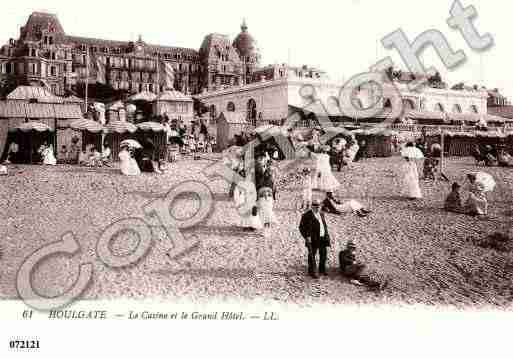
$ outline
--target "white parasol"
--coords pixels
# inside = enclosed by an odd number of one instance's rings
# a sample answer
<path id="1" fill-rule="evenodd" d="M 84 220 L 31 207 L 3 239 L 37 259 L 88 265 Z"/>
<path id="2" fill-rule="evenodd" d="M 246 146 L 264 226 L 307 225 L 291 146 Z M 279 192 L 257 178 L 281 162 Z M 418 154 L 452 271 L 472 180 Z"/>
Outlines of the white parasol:
<path id="1" fill-rule="evenodd" d="M 496 185 L 496 183 L 494 179 L 490 174 L 483 172 L 477 172 L 476 174 L 475 172 L 476 183 L 478 183 L 482 185 L 484 193 L 485 192 L 489 192 L 493 191 Z"/>
<path id="2" fill-rule="evenodd" d="M 406 158 L 415 159 L 422 159 L 425 157 L 424 156 L 421 150 L 415 147 L 411 147 L 407 146 L 409 147 L 404 147 L 401 151 L 401 156 Z"/>
<path id="3" fill-rule="evenodd" d="M 120 143 L 120 147 L 127 146 L 131 148 L 142 148 L 142 145 L 138 142 L 136 140 L 130 139 L 126 139 L 128 140 L 125 140 Z"/>

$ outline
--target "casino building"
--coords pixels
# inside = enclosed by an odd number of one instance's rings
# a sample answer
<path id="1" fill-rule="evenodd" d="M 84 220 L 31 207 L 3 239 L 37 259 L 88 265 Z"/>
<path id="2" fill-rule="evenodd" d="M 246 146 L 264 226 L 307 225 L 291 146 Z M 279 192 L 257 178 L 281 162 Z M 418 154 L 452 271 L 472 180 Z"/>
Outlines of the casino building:
<path id="1" fill-rule="evenodd" d="M 144 91 L 157 92 L 163 90 L 162 78 L 159 78 L 159 69 L 167 63 L 172 66 L 174 74 L 174 88 L 185 93 L 193 94 L 247 84 L 253 81 L 253 74 L 259 63 L 259 56 L 255 41 L 248 31 L 248 27 L 243 20 L 240 33 L 233 42 L 225 35 L 213 33 L 206 36 L 199 49 L 185 48 L 148 44 L 141 37 L 136 41 L 120 41 L 88 38 L 67 34 L 56 15 L 47 13 L 35 12 L 29 16 L 25 26 L 21 27 L 19 39 L 12 39 L 0 49 L 0 80 L 1 84 L 26 85 L 44 85 L 56 95 L 63 95 L 81 83 L 96 83 L 98 71 L 104 71 L 104 82 L 117 90 L 121 89 L 133 94 Z M 92 63 L 104 65 L 100 69 Z"/>

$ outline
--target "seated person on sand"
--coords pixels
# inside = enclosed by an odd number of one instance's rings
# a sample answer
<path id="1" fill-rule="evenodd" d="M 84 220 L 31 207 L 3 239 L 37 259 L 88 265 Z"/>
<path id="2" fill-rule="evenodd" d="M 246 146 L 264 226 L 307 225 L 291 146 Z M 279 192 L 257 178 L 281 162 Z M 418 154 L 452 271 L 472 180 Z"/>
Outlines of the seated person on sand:
<path id="1" fill-rule="evenodd" d="M 101 154 L 95 147 L 91 147 L 89 156 L 88 165 L 92 167 L 101 167 L 102 165 L 102 158 Z"/>
<path id="2" fill-rule="evenodd" d="M 110 147 L 106 144 L 105 143 L 104 148 L 101 154 L 101 161 L 103 165 L 110 166 L 107 164 L 111 161 L 111 157 L 112 153 Z"/>
<path id="3" fill-rule="evenodd" d="M 467 175 L 467 177 L 469 182 L 466 188 L 469 192 L 469 196 L 466 201 L 464 205 L 464 210 L 466 214 L 477 216 L 486 216 L 488 213 L 488 204 L 484 189 L 481 183 L 476 181 L 476 177 L 473 173 Z"/>
<path id="4" fill-rule="evenodd" d="M 498 164 L 497 157 L 493 155 L 495 154 L 492 146 L 490 145 L 486 145 L 485 157 L 484 159 L 486 167 L 487 166 L 497 166 Z"/>
<path id="5" fill-rule="evenodd" d="M 365 274 L 366 270 L 366 266 L 363 264 L 357 261 L 354 252 L 356 248 L 353 241 L 349 240 L 346 245 L 345 249 L 339 252 L 339 268 L 342 275 L 350 280 L 352 284 L 361 285 L 365 285 L 373 289 L 382 289 L 386 284 L 386 282 L 381 283 L 376 280 L 372 279 L 368 274 Z"/>
<path id="6" fill-rule="evenodd" d="M 498 162 L 499 166 L 508 167 L 512 167 L 513 165 L 513 158 L 508 152 L 503 149 L 500 149 L 499 151 L 498 158 Z"/>
<path id="7" fill-rule="evenodd" d="M 459 191 L 461 186 L 456 182 L 452 184 L 452 191 L 447 197 L 444 204 L 444 209 L 447 211 L 457 213 L 462 213 L 465 211 L 464 210 L 461 198 Z"/>
<path id="8" fill-rule="evenodd" d="M 367 209 L 360 203 L 356 200 L 352 199 L 343 203 L 335 199 L 332 192 L 327 192 L 325 198 L 322 203 L 322 211 L 333 214 L 354 213 L 360 217 L 366 217 L 371 211 Z"/>

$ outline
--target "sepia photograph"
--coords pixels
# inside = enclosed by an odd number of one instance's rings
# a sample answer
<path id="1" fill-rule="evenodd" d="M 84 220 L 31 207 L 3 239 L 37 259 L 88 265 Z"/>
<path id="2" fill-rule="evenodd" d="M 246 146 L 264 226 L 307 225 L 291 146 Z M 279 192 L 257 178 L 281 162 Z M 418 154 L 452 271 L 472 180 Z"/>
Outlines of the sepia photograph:
<path id="1" fill-rule="evenodd" d="M 471 313 L 488 311 L 509 316 L 513 300 L 513 96 L 510 5 L 482 1 L 352 0 L 307 2 L 233 1 L 69 2 L 24 0 L 3 5 L 0 26 L 0 315 L 28 324 L 35 318 L 61 323 L 64 331 L 67 323 L 115 320 L 121 328 L 124 322 L 217 321 L 285 321 L 300 317 L 336 319 L 331 313 L 396 310 Z M 42 350 L 46 341 L 24 336 L 22 328 L 1 343 L 10 353 Z"/>

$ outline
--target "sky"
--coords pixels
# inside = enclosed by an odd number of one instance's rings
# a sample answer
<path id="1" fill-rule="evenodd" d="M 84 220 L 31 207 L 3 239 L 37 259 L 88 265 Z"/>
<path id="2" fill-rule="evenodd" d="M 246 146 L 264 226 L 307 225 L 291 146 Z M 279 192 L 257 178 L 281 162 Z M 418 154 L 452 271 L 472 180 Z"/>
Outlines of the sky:
<path id="1" fill-rule="evenodd" d="M 505 1 L 461 1 L 464 6 L 474 5 L 479 16 L 473 21 L 481 34 L 489 33 L 494 37 L 495 46 L 483 53 L 474 52 L 466 43 L 460 33 L 450 28 L 446 23 L 453 1 L 443 0 L 422 1 L 418 0 L 317 0 L 313 2 L 263 0 L 255 1 L 227 0 L 205 1 L 192 0 L 182 1 L 146 0 L 136 4 L 128 1 L 110 0 L 90 0 L 77 2 L 57 0 L 45 0 L 42 8 L 40 0 L 18 0 L 2 4 L 3 10 L 0 16 L 0 39 L 2 43 L 19 36 L 19 28 L 24 25 L 31 11 L 44 11 L 56 13 L 67 34 L 117 40 L 136 40 L 139 34 L 148 43 L 199 49 L 205 36 L 214 32 L 228 35 L 233 39 L 239 33 L 242 19 L 246 18 L 249 31 L 257 41 L 262 57 L 261 65 L 275 63 L 306 64 L 326 70 L 332 79 L 341 80 L 368 71 L 369 67 L 385 56 L 390 56 L 398 68 L 406 69 L 396 50 L 385 49 L 380 42 L 381 38 L 398 29 L 402 29 L 412 42 L 423 31 L 434 29 L 441 31 L 446 37 L 454 50 L 464 50 L 468 60 L 456 69 L 448 71 L 432 49 L 427 49 L 422 56 L 427 67 L 435 66 L 450 85 L 460 82 L 501 89 L 506 96 L 513 98 L 513 86 L 512 75 L 509 69 L 513 50 L 509 35 L 512 24 L 513 5 Z"/>

